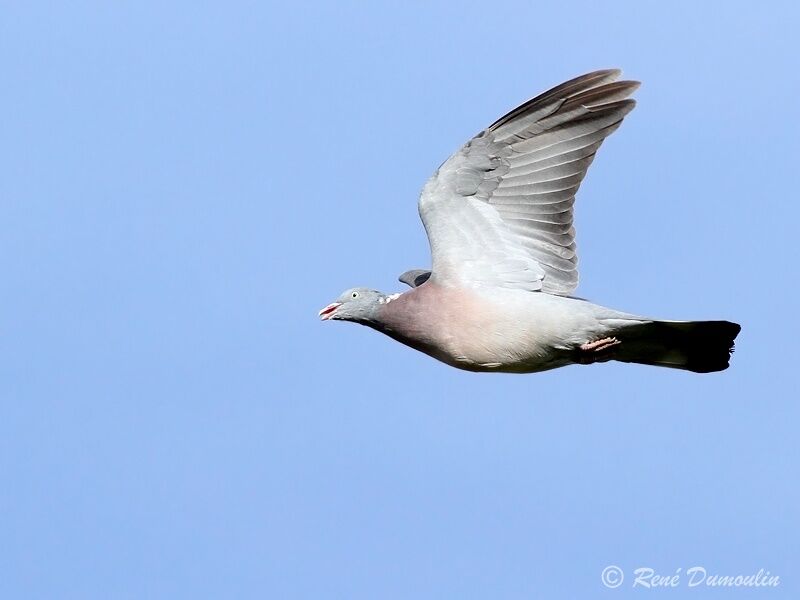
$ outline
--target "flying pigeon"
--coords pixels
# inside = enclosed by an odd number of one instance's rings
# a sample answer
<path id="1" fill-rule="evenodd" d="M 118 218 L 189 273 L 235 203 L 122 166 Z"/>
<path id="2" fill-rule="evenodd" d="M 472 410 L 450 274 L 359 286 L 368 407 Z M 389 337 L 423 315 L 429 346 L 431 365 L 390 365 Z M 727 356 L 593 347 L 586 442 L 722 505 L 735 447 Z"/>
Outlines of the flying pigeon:
<path id="1" fill-rule="evenodd" d="M 663 321 L 621 312 L 571 296 L 578 282 L 573 206 L 576 193 L 599 147 L 636 105 L 630 97 L 640 83 L 618 80 L 621 70 L 594 71 L 566 82 L 522 104 L 479 133 L 441 165 L 425 185 L 419 199 L 419 212 L 429 239 L 433 268 L 407 271 L 398 278 L 412 288 L 402 294 L 386 294 L 366 288 L 351 288 L 318 313 L 322 320 L 346 320 L 366 325 L 449 365 L 469 371 L 531 373 L 574 364 L 588 364 L 612 360 L 681 369 L 701 373 L 726 370 L 740 325 L 726 321 Z"/>

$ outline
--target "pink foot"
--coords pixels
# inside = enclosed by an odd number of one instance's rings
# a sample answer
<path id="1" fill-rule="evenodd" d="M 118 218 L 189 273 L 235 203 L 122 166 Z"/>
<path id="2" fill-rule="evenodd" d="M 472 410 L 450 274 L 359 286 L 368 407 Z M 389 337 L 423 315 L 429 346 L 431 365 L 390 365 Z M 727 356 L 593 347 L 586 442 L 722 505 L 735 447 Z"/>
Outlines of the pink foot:
<path id="1" fill-rule="evenodd" d="M 608 337 L 598 340 L 585 343 L 580 346 L 576 356 L 573 360 L 580 364 L 590 364 L 612 360 L 612 353 L 607 351 L 621 343 L 616 337 Z"/>
<path id="2" fill-rule="evenodd" d="M 581 351 L 597 352 L 601 352 L 621 343 L 620 341 L 613 337 L 608 337 L 596 341 L 584 343 L 580 347 Z"/>

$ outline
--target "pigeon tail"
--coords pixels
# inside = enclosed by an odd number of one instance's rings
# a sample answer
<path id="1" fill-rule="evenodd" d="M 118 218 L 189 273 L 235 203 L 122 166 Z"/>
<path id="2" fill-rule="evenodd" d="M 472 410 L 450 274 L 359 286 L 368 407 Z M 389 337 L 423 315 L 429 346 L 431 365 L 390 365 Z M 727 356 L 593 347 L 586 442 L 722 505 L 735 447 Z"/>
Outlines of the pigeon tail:
<path id="1" fill-rule="evenodd" d="M 612 334 L 620 341 L 612 350 L 612 359 L 618 361 L 680 369 L 700 373 L 718 372 L 727 369 L 734 346 L 734 341 L 741 328 L 738 324 L 726 321 L 650 321 L 623 328 Z"/>

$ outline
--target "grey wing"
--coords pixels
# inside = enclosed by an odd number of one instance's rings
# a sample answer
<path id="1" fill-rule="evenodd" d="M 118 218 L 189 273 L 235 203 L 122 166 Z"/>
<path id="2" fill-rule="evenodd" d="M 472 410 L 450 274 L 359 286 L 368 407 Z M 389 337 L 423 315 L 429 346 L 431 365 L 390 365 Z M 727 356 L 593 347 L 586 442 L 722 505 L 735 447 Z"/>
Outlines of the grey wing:
<path id="1" fill-rule="evenodd" d="M 413 288 L 418 287 L 427 281 L 431 275 L 431 271 L 423 269 L 417 269 L 404 272 L 397 278 L 400 282 L 404 283 Z"/>
<path id="2" fill-rule="evenodd" d="M 618 81 L 620 70 L 605 70 L 586 74 L 554 88 L 514 109 L 470 141 L 446 161 L 426 184 L 419 199 L 419 211 L 431 245 L 433 279 L 445 283 L 491 286 L 543 291 L 555 294 L 569 294 L 576 288 L 578 280 L 573 209 L 575 195 L 599 147 L 635 106 L 635 100 L 628 98 L 638 87 L 638 82 Z"/>

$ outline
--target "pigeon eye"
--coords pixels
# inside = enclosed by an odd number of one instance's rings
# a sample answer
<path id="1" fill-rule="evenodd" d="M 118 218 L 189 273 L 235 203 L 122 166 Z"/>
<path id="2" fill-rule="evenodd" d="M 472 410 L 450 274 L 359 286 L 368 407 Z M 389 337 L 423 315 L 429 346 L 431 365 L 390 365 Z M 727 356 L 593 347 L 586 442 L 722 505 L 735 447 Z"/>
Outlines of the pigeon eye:
<path id="1" fill-rule="evenodd" d="M 352 294 L 352 298 L 354 298 L 354 299 L 358 297 L 358 293 L 357 292 L 353 292 Z"/>

